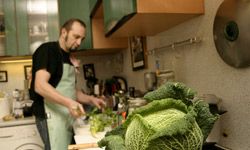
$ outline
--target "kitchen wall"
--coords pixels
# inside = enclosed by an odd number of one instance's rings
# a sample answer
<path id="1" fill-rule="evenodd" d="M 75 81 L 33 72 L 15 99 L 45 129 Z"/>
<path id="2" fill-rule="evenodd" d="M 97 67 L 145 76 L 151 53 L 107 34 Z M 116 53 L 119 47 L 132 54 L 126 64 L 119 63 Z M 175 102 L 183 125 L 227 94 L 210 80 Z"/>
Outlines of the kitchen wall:
<path id="1" fill-rule="evenodd" d="M 122 54 L 117 53 L 119 54 L 113 54 L 98 56 L 80 56 L 77 58 L 81 60 L 81 65 L 86 64 L 93 63 L 94 65 L 96 77 L 100 80 L 104 80 L 108 78 L 110 78 L 115 75 L 119 75 L 119 74 L 123 69 L 123 59 Z M 1 64 L 0 62 L 0 70 L 6 70 L 8 74 L 8 82 L 0 82 L 0 91 L 4 91 L 9 93 L 15 89 L 24 89 L 24 66 L 27 65 L 31 65 L 31 63 L 5 63 Z M 86 85 L 86 81 L 84 78 L 82 66 L 80 70 L 81 72 L 77 76 L 79 81 L 77 86 L 85 90 L 85 91 L 89 91 Z"/>
<path id="2" fill-rule="evenodd" d="M 186 84 L 197 91 L 199 95 L 208 94 L 213 94 L 222 99 L 222 105 L 228 112 L 221 117 L 222 133 L 224 133 L 228 136 L 223 136 L 221 135 L 219 143 L 234 150 L 250 150 L 250 144 L 247 140 L 250 134 L 250 123 L 249 119 L 250 113 L 250 68 L 238 69 L 231 67 L 224 63 L 218 54 L 213 39 L 213 21 L 219 6 L 223 0 L 205 0 L 205 14 L 177 26 L 155 36 L 147 37 L 147 49 L 152 49 L 194 37 L 202 37 L 202 42 L 197 44 L 180 46 L 174 49 L 168 48 L 155 52 L 155 55 L 148 56 L 148 61 L 149 65 L 148 68 L 140 71 L 133 72 L 131 68 L 130 55 L 129 51 L 124 51 L 124 74 L 128 80 L 128 84 L 140 89 L 144 89 L 143 73 L 147 71 L 155 71 L 155 59 L 160 59 L 160 69 L 173 70 L 175 73 L 175 77 L 176 81 L 184 82 Z"/>
<path id="3" fill-rule="evenodd" d="M 24 89 L 24 81 L 25 77 L 24 68 L 25 65 L 31 65 L 31 62 L 28 62 L 24 63 L 8 63 L 0 64 L 0 70 L 3 71 L 7 71 L 8 77 L 8 82 L 0 82 L 0 91 L 4 91 L 9 93 L 15 89 Z"/>

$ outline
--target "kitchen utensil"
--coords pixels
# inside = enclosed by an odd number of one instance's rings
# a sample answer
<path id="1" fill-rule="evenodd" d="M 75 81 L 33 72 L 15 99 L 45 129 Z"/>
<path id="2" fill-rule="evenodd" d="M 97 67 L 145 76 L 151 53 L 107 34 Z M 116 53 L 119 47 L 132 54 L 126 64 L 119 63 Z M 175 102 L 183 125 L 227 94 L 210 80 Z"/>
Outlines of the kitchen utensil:
<path id="1" fill-rule="evenodd" d="M 156 77 L 156 73 L 154 72 L 147 72 L 145 73 L 144 74 L 144 78 L 145 88 L 147 91 L 151 91 L 155 89 L 156 87 L 156 82 L 157 84 L 156 80 L 157 82 Z"/>
<path id="2" fill-rule="evenodd" d="M 250 33 L 249 35 L 250 27 L 249 29 L 250 22 L 249 18 L 250 10 L 250 4 L 249 0 L 225 0 L 220 6 L 217 12 L 214 22 L 213 30 L 214 38 L 215 45 L 218 52 L 223 61 L 229 65 L 237 68 L 241 68 L 246 67 L 250 65 L 250 53 L 249 49 L 250 45 Z"/>

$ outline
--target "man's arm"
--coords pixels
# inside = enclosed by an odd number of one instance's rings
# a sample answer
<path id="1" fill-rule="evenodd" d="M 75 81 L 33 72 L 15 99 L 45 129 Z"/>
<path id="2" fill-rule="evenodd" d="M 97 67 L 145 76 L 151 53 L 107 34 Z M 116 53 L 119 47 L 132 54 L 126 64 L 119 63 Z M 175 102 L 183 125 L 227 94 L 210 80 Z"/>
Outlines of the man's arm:
<path id="1" fill-rule="evenodd" d="M 80 90 L 77 90 L 77 101 L 81 102 L 79 103 L 84 103 L 93 105 L 97 107 L 99 109 L 100 109 L 106 106 L 106 105 L 103 99 L 88 95 L 84 93 Z"/>
<path id="2" fill-rule="evenodd" d="M 51 76 L 49 72 L 44 69 L 41 69 L 37 71 L 35 75 L 35 91 L 46 99 L 50 101 L 64 106 L 67 107 L 72 116 L 76 118 L 85 113 L 81 105 L 77 102 L 69 98 L 65 97 L 58 92 L 52 85 L 50 85 L 48 81 L 49 81 L 50 77 Z M 81 113 L 82 114 L 79 114 L 77 109 L 80 109 Z"/>

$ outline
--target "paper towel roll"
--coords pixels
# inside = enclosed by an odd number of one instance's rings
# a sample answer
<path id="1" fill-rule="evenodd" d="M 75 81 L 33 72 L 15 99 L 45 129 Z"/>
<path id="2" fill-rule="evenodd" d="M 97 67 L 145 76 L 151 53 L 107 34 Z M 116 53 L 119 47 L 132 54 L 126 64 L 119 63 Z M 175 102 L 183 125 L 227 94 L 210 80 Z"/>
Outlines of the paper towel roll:
<path id="1" fill-rule="evenodd" d="M 0 119 L 1 121 L 3 117 L 9 114 L 10 114 L 10 104 L 7 98 L 8 97 L 3 97 L 5 98 L 0 98 Z"/>

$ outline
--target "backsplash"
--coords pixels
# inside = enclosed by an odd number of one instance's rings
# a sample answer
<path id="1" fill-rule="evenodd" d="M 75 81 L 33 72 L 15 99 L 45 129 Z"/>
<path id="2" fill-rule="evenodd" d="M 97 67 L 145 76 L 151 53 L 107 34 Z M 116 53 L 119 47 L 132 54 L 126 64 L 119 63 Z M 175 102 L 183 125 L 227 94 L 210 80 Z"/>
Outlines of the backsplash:
<path id="1" fill-rule="evenodd" d="M 31 62 L 27 63 L 12 63 L 0 64 L 0 70 L 3 71 L 7 71 L 8 78 L 8 82 L 0 82 L 0 89 L 1 91 L 10 92 L 14 90 L 15 89 L 24 89 L 24 81 L 25 79 L 24 66 L 29 65 L 31 65 Z"/>
<path id="2" fill-rule="evenodd" d="M 85 64 L 93 63 L 94 65 L 96 77 L 100 80 L 104 80 L 108 78 L 110 78 L 115 75 L 119 75 L 123 70 L 123 55 L 121 54 L 109 54 L 111 55 L 93 56 L 79 56 L 81 57 L 77 58 L 81 60 L 81 64 L 80 73 L 78 76 L 78 80 L 79 80 L 78 86 L 87 91 L 86 82 L 84 78 L 82 65 Z M 25 80 L 24 66 L 31 65 L 31 63 L 3 63 L 5 64 L 0 64 L 0 70 L 7 71 L 8 77 L 8 82 L 0 82 L 0 89 L 1 91 L 10 92 L 14 90 L 15 89 L 24 89 L 24 78 Z"/>

